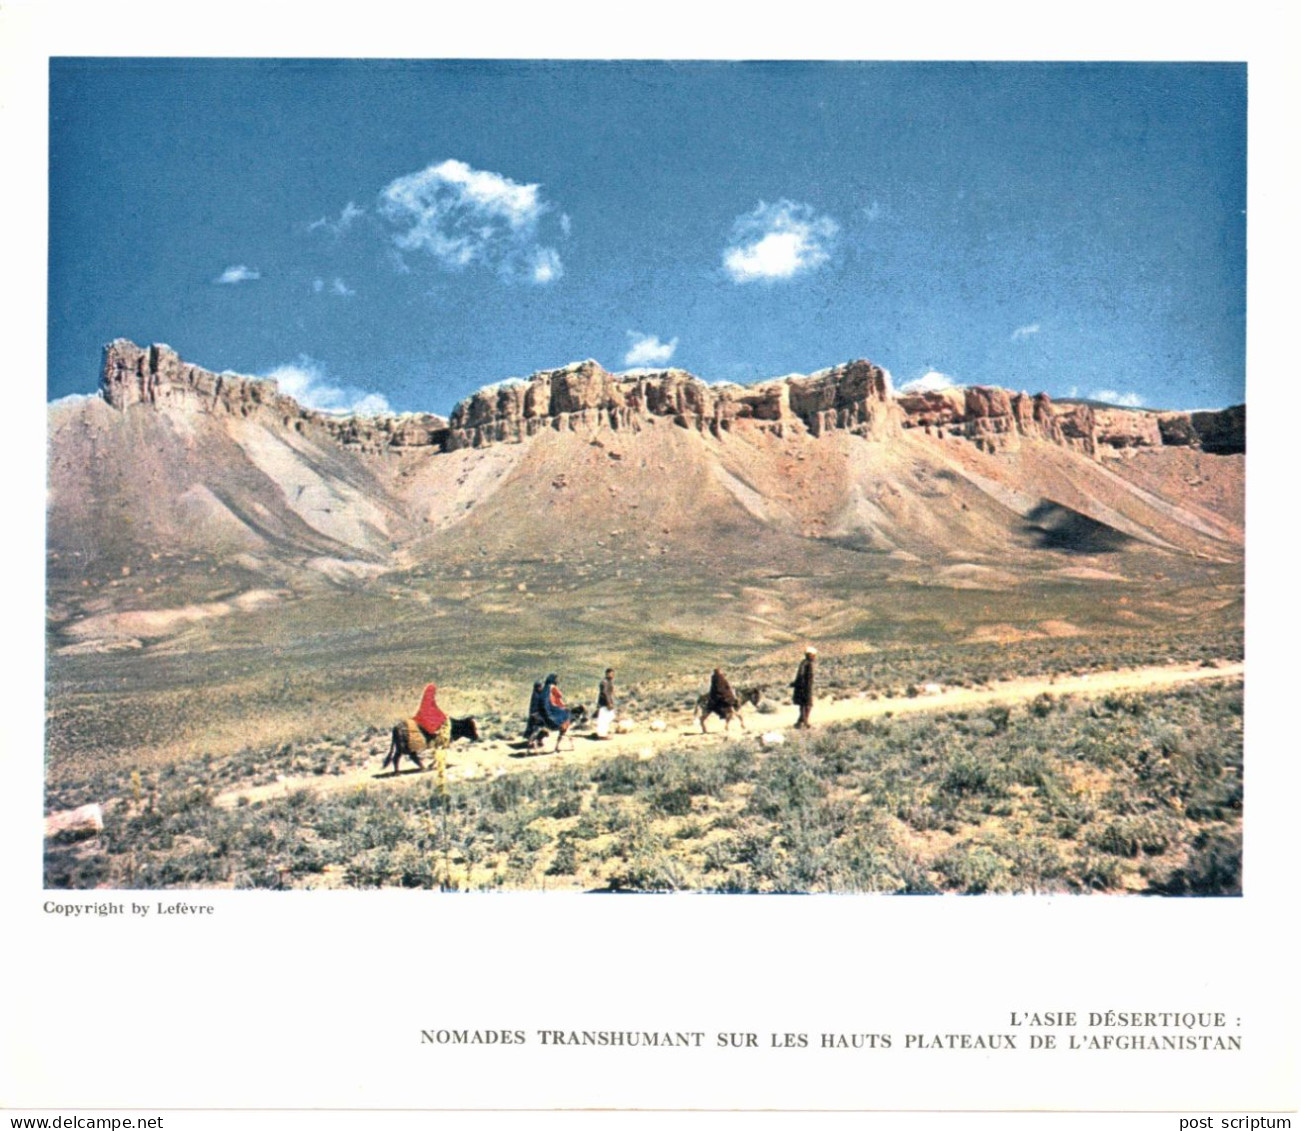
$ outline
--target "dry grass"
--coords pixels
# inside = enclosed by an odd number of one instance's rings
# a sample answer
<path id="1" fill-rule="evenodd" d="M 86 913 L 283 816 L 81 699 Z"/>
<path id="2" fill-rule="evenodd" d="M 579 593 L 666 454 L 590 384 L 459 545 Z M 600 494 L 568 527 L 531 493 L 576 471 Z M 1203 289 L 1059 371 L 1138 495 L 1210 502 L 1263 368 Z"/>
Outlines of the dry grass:
<path id="1" fill-rule="evenodd" d="M 671 749 L 649 760 L 626 757 L 519 772 L 440 788 L 433 775 L 404 790 L 295 791 L 287 797 L 226 809 L 212 805 L 213 793 L 257 769 L 257 759 L 218 759 L 136 775 L 110 808 L 103 837 L 94 846 L 57 846 L 47 856 L 47 883 L 61 885 L 287 887 L 396 886 L 486 889 L 953 892 L 1130 892 L 1230 895 L 1239 891 L 1242 781 L 1241 686 L 1211 683 L 1162 694 L 1114 695 L 1098 701 L 1037 700 L 1022 708 L 868 721 L 815 733 L 807 740 L 766 752 L 744 741 L 702 750 Z M 349 765 L 358 744 L 324 744 L 280 751 L 279 764 L 329 774 Z M 359 740 L 374 752 L 382 735 Z"/>

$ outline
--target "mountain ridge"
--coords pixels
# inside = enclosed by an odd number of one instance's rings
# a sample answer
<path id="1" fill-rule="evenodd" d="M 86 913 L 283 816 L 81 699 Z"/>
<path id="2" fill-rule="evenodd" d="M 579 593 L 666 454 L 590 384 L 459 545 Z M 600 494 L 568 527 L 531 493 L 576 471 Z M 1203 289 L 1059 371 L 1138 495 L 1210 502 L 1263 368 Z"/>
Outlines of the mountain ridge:
<path id="1" fill-rule="evenodd" d="M 123 338 L 106 345 L 99 392 L 110 406 L 122 411 L 135 404 L 178 407 L 188 401 L 209 412 L 279 416 L 284 427 L 320 429 L 342 445 L 374 452 L 419 448 L 443 451 L 522 441 L 544 429 L 573 430 L 604 427 L 637 431 L 649 417 L 669 417 L 676 425 L 723 435 L 740 420 L 779 435 L 794 427 L 815 436 L 841 430 L 873 440 L 888 440 L 913 427 L 933 435 L 964 439 L 987 451 L 1016 450 L 1022 437 L 1042 439 L 1097 457 L 1128 448 L 1191 447 L 1228 455 L 1245 451 L 1245 405 L 1210 411 L 1156 412 L 1080 402 L 1054 403 L 1045 392 L 1032 395 L 995 386 L 967 386 L 937 391 L 894 393 L 888 372 L 866 360 L 854 360 L 809 374 L 764 379 L 749 385 L 707 382 L 680 368 L 611 373 L 591 359 L 486 385 L 458 402 L 448 418 L 431 413 L 348 415 L 307 408 L 279 391 L 273 379 L 214 372 L 184 361 L 167 345 L 139 346 Z"/>
<path id="2" fill-rule="evenodd" d="M 456 621 L 468 635 L 491 623 L 510 638 L 547 637 L 551 601 L 592 631 L 766 645 L 797 631 L 821 638 L 899 630 L 1003 632 L 1002 624 L 1076 623 L 1084 614 L 1133 625 L 1230 601 L 1242 561 L 1245 409 L 1183 414 L 1057 406 L 1049 398 L 984 387 L 896 395 L 884 370 L 865 360 L 746 386 L 708 384 L 679 369 L 613 375 L 590 360 L 477 390 L 450 413 L 351 417 L 304 408 L 269 380 L 215 373 L 185 362 L 170 348 L 116 341 L 106 349 L 101 395 L 48 408 L 47 607 L 53 651 L 71 656 L 106 648 L 192 646 L 262 628 L 278 637 L 299 622 L 365 619 L 376 639 L 423 616 L 440 633 Z"/>

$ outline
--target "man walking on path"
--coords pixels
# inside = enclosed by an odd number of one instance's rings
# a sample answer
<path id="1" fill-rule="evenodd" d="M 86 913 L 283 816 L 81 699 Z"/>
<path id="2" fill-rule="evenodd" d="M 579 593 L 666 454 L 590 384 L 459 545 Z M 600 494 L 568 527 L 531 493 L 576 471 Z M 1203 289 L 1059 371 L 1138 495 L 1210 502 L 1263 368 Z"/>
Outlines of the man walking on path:
<path id="1" fill-rule="evenodd" d="M 598 738 L 604 739 L 610 737 L 610 731 L 615 719 L 616 699 L 614 683 L 614 672 L 613 668 L 606 668 L 604 679 L 600 682 L 598 694 L 596 732 Z"/>
<path id="2" fill-rule="evenodd" d="M 809 718 L 814 697 L 814 666 L 817 649 L 809 645 L 806 649 L 804 658 L 798 667 L 795 679 L 792 684 L 793 692 L 793 703 L 799 707 L 799 718 L 795 726 L 806 729 L 810 727 Z"/>

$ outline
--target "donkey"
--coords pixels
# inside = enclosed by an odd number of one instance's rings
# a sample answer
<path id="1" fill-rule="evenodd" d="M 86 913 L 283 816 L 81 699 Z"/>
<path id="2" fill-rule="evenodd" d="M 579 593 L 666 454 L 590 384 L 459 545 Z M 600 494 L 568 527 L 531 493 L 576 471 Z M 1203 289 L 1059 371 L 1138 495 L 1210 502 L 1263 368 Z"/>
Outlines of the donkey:
<path id="1" fill-rule="evenodd" d="M 570 709 L 570 719 L 557 729 L 540 714 L 530 717 L 525 735 L 528 753 L 534 753 L 541 750 L 548 733 L 554 730 L 556 734 L 556 745 L 553 752 L 559 753 L 561 741 L 573 728 L 580 728 L 588 722 L 587 708 L 579 703 Z"/>
<path id="2" fill-rule="evenodd" d="M 425 767 L 419 756 L 420 752 L 435 748 L 437 739 L 425 741 L 418 748 L 411 742 L 407 719 L 397 721 L 392 729 L 390 747 L 380 770 L 386 769 L 391 763 L 395 776 L 399 771 L 400 761 L 403 756 L 409 757 L 416 765 L 417 769 L 423 771 Z M 448 744 L 462 738 L 474 742 L 480 740 L 476 719 L 472 716 L 463 718 L 451 718 Z"/>
<path id="3" fill-rule="evenodd" d="M 716 714 L 725 721 L 725 732 L 730 730 L 730 723 L 734 717 L 739 722 L 742 730 L 747 730 L 741 710 L 747 703 L 757 707 L 764 690 L 763 686 L 737 689 L 735 706 L 710 706 L 710 696 L 706 693 L 698 697 L 693 713 L 693 719 L 698 720 L 703 734 L 707 733 L 706 720 L 710 714 Z"/>

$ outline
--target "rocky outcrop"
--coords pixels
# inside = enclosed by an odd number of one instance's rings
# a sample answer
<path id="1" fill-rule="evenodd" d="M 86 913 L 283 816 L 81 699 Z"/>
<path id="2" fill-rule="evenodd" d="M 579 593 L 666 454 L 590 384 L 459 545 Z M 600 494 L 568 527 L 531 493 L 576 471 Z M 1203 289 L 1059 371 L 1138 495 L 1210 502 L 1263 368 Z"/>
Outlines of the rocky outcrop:
<path id="1" fill-rule="evenodd" d="M 304 412 L 304 417 L 310 417 L 315 424 L 331 434 L 341 444 L 374 453 L 397 450 L 431 447 L 442 449 L 445 445 L 448 429 L 447 420 L 439 416 L 425 413 L 387 414 L 372 416 L 343 416 L 321 413 Z"/>
<path id="2" fill-rule="evenodd" d="M 923 429 L 928 435 L 961 435 L 966 413 L 966 391 L 956 387 L 947 389 L 903 394 L 898 395 L 898 402 L 904 414 L 903 427 Z"/>
<path id="3" fill-rule="evenodd" d="M 1071 447 L 1093 457 L 1165 445 L 1192 446 L 1223 454 L 1245 451 L 1245 406 L 1214 412 L 1162 413 L 1095 406 L 1080 402 L 1054 404 L 1048 396 L 980 386 L 894 395 L 887 372 L 865 360 L 854 361 L 812 374 L 773 379 L 753 385 L 709 384 L 679 368 L 613 375 L 592 359 L 482 388 L 457 405 L 448 420 L 432 414 L 337 415 L 304 408 L 268 380 L 214 373 L 184 362 L 166 345 L 143 348 L 121 339 L 106 346 L 101 391 L 107 403 L 123 411 L 140 404 L 268 418 L 295 432 L 314 430 L 349 448 L 378 453 L 430 448 L 441 451 L 523 441 L 545 429 L 636 431 L 659 418 L 721 438 L 741 422 L 782 436 L 789 428 L 816 436 L 839 431 L 883 442 L 913 427 L 938 438 L 959 438 L 992 453 L 1017 450 L 1026 438 Z"/>
<path id="4" fill-rule="evenodd" d="M 905 428 L 920 428 L 930 435 L 961 437 L 990 452 L 1016 450 L 1025 436 L 1073 448 L 1095 458 L 1137 449 L 1176 445 L 1193 446 L 1222 455 L 1245 451 L 1245 405 L 1214 412 L 1166 413 L 1098 406 L 1083 402 L 1055 403 L 1045 394 L 1027 395 L 993 387 L 979 386 L 902 394 L 898 398 Z"/>
<path id="5" fill-rule="evenodd" d="M 1095 424 L 1095 439 L 1097 445 L 1115 450 L 1162 446 L 1163 441 L 1157 413 L 1113 408 L 1095 408 L 1093 412 Z"/>
<path id="6" fill-rule="evenodd" d="M 135 404 L 146 403 L 156 407 L 177 406 L 248 416 L 265 409 L 275 412 L 302 412 L 296 401 L 280 394 L 274 381 L 217 374 L 184 362 L 169 346 L 158 344 L 143 348 L 120 338 L 106 346 L 100 390 L 106 401 L 115 408 L 126 409 Z"/>
<path id="7" fill-rule="evenodd" d="M 1057 425 L 1062 437 L 1062 441 L 1066 446 L 1073 447 L 1091 456 L 1095 456 L 1097 452 L 1097 428 L 1095 414 L 1092 406 L 1085 403 L 1053 405 L 1053 409 Z"/>
<path id="8" fill-rule="evenodd" d="M 557 370 L 536 372 L 527 380 L 516 379 L 481 389 L 456 406 L 449 421 L 448 450 L 504 442 L 519 442 L 545 428 L 572 429 L 606 426 L 616 430 L 638 428 L 638 418 L 650 411 L 657 415 L 690 415 L 703 421 L 708 401 L 695 386 L 708 390 L 701 382 L 680 370 L 667 370 L 654 380 L 620 378 L 604 370 L 596 361 L 589 360 Z"/>
<path id="9" fill-rule="evenodd" d="M 1029 395 L 991 387 L 971 387 L 966 389 L 964 433 L 967 438 L 988 451 L 1019 447 L 1021 437 L 1031 437 L 1061 443 L 1062 435 L 1046 394 Z"/>
<path id="10" fill-rule="evenodd" d="M 1217 454 L 1240 454 L 1246 451 L 1245 404 L 1215 411 L 1158 413 L 1144 410 L 1098 407 L 1083 403 L 1054 406 L 1065 443 L 1079 446 L 1091 455 L 1118 454 L 1140 449 L 1183 446 L 1196 448 Z"/>
<path id="11" fill-rule="evenodd" d="M 379 453 L 391 449 L 444 445 L 448 421 L 433 414 L 387 414 L 372 416 L 339 415 L 305 408 L 294 399 L 281 393 L 275 380 L 215 373 L 182 361 L 169 346 L 157 344 L 144 348 L 121 338 L 105 346 L 101 391 L 106 403 L 122 411 L 138 405 L 247 417 L 259 417 L 293 432 L 321 431 L 346 447 Z"/>
<path id="12" fill-rule="evenodd" d="M 1193 446 L 1217 454 L 1238 454 L 1246 451 L 1246 405 L 1239 405 L 1222 410 L 1185 413 L 1163 413 L 1157 418 L 1163 444 L 1175 446 Z"/>
<path id="13" fill-rule="evenodd" d="M 843 430 L 873 439 L 885 439 L 902 427 L 902 414 L 892 397 L 888 375 L 880 368 L 866 361 L 855 361 L 806 377 L 794 377 L 787 380 L 791 412 L 816 436 L 828 431 Z"/>
<path id="14" fill-rule="evenodd" d="M 816 436 L 835 428 L 879 440 L 898 430 L 900 415 L 890 396 L 888 375 L 867 361 L 856 361 L 809 376 L 792 377 L 747 387 L 733 384 L 710 385 L 679 368 L 616 376 L 594 361 L 589 360 L 557 370 L 539 372 L 526 379 L 483 388 L 455 408 L 449 422 L 448 449 L 521 440 L 545 428 L 564 430 L 604 426 L 635 431 L 652 418 L 667 418 L 677 425 L 721 436 L 742 419 L 780 434 L 786 427 L 800 426 Z"/>
<path id="15" fill-rule="evenodd" d="M 1043 393 L 1032 396 L 995 387 L 973 386 L 900 395 L 899 402 L 904 414 L 903 426 L 921 428 L 929 434 L 942 436 L 949 435 L 969 440 L 986 451 L 1016 450 L 1023 436 L 1063 443 L 1062 430 L 1049 398 Z"/>
<path id="16" fill-rule="evenodd" d="M 72 809 L 49 814 L 45 819 L 44 838 L 60 843 L 68 843 L 98 836 L 104 830 L 104 818 L 103 807 L 97 803 L 91 803 Z"/>

